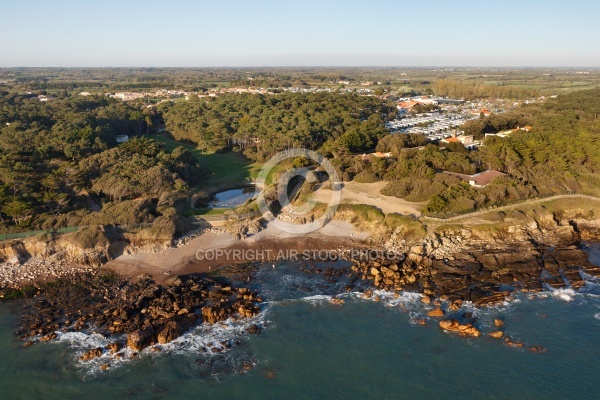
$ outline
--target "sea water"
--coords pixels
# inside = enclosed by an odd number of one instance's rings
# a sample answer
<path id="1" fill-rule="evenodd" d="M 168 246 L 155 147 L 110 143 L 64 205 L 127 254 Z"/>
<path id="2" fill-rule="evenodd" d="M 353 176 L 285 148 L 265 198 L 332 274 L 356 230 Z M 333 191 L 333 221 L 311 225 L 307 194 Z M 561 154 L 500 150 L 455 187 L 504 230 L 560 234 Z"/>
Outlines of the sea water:
<path id="1" fill-rule="evenodd" d="M 383 292 L 376 292 L 379 302 L 344 290 L 345 282 L 330 283 L 321 275 L 303 273 L 296 264 L 282 263 L 273 268 L 269 264 L 259 272 L 254 282 L 266 301 L 259 316 L 247 323 L 228 322 L 211 327 L 201 326 L 155 352 L 147 350 L 131 361 L 124 352 L 124 361 L 102 359 L 83 364 L 77 359 L 85 350 L 107 344 L 108 340 L 98 335 L 74 333 L 62 334 L 57 341 L 24 348 L 15 336 L 19 303 L 0 304 L 0 399 L 346 399 L 600 399 L 600 280 L 589 277 L 586 286 L 576 292 L 568 288 L 536 294 L 519 294 L 514 301 L 487 309 L 466 308 L 478 319 L 476 324 L 485 332 L 494 331 L 493 318 L 503 318 L 507 335 L 526 344 L 524 349 L 508 348 L 501 341 L 486 336 L 470 339 L 443 332 L 438 326 L 438 320 L 425 317 L 431 306 L 422 304 L 418 295 L 407 293 L 399 297 Z M 600 244 L 589 244 L 590 261 L 600 264 Z M 260 334 L 247 334 L 245 329 L 252 322 L 264 327 Z M 345 302 L 342 306 L 330 304 L 330 297 L 340 295 Z M 533 345 L 545 347 L 546 352 L 539 354 L 526 350 Z M 105 372 L 98 367 L 108 362 L 112 366 Z M 424 327 L 418 322 L 426 318 Z"/>

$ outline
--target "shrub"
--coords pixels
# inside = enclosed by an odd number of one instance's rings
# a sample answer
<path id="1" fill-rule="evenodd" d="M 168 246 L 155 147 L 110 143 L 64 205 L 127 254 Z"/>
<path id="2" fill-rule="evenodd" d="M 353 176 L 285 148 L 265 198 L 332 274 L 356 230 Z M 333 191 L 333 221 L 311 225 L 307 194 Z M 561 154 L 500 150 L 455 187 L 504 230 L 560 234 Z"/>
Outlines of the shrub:
<path id="1" fill-rule="evenodd" d="M 385 216 L 382 211 L 375 207 L 370 205 L 356 204 L 341 204 L 339 208 L 342 211 L 349 211 L 355 214 L 356 217 L 363 221 L 370 222 L 376 222 L 383 223 L 385 219 Z"/>
<path id="2" fill-rule="evenodd" d="M 73 243 L 81 248 L 86 249 L 94 248 L 99 247 L 104 247 L 109 245 L 109 241 L 105 234 L 104 230 L 99 226 L 87 226 L 79 229 L 78 231 L 68 235 L 70 243 Z"/>
<path id="3" fill-rule="evenodd" d="M 398 227 L 412 224 L 414 222 L 412 217 L 396 213 L 385 214 L 385 225 L 392 230 Z"/>
<path id="4" fill-rule="evenodd" d="M 377 177 L 377 175 L 372 172 L 368 171 L 364 171 L 354 176 L 354 181 L 361 183 L 371 183 L 380 181 L 381 179 Z"/>

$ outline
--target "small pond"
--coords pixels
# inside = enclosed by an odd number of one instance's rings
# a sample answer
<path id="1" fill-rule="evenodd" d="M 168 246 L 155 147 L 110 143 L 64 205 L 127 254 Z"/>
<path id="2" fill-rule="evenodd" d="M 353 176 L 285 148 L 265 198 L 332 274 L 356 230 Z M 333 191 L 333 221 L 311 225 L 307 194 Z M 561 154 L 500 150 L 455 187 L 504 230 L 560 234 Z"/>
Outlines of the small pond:
<path id="1" fill-rule="evenodd" d="M 206 206 L 210 208 L 224 209 L 227 208 L 234 208 L 244 204 L 249 200 L 255 198 L 258 194 L 257 189 L 251 185 L 247 187 L 232 189 L 220 192 L 214 194 Z"/>

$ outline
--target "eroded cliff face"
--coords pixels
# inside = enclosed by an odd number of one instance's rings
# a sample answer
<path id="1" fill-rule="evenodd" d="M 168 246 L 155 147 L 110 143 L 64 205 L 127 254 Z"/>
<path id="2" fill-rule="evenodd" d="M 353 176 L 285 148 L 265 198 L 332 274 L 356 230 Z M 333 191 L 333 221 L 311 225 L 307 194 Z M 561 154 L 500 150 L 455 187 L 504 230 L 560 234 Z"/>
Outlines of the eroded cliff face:
<path id="1" fill-rule="evenodd" d="M 582 238 L 598 240 L 596 226 L 600 226 L 600 220 L 589 220 L 579 221 L 566 218 L 558 220 L 551 215 L 544 214 L 518 221 L 506 221 L 494 224 L 476 224 L 442 227 L 417 243 L 408 243 L 400 236 L 393 234 L 385 245 L 387 250 L 404 254 L 404 260 L 399 263 L 387 262 L 359 263 L 355 269 L 362 279 L 372 279 L 375 286 L 380 289 L 417 291 L 433 298 L 444 296 L 455 302 L 471 301 L 476 304 L 485 305 L 503 301 L 515 291 L 540 291 L 547 287 L 578 289 L 585 284 L 582 273 L 600 277 L 600 268 L 589 263 L 587 254 L 581 247 Z"/>
<path id="2" fill-rule="evenodd" d="M 409 240 L 405 237 L 403 227 L 397 228 L 387 239 L 383 247 L 388 250 L 403 253 L 411 253 L 436 259 L 450 257 L 461 250 L 471 250 L 475 248 L 492 249 L 513 244 L 519 245 L 523 242 L 536 243 L 541 246 L 556 246 L 577 244 L 581 241 L 600 239 L 600 218 L 583 218 L 580 212 L 570 214 L 566 213 L 560 218 L 549 212 L 542 210 L 537 210 L 527 215 L 519 211 L 501 220 L 488 221 L 484 220 L 467 220 L 462 223 L 433 226 L 428 235 L 423 239 Z"/>
<path id="3" fill-rule="evenodd" d="M 154 238 L 148 239 L 129 234 L 110 240 L 83 242 L 70 235 L 63 235 L 54 240 L 50 240 L 34 237 L 0 243 L 0 288 L 15 287 L 41 278 L 52 279 L 84 270 L 94 269 L 100 267 L 110 260 L 124 254 L 130 254 L 140 250 L 157 251 L 169 247 L 172 243 L 171 239 L 158 240 Z"/>

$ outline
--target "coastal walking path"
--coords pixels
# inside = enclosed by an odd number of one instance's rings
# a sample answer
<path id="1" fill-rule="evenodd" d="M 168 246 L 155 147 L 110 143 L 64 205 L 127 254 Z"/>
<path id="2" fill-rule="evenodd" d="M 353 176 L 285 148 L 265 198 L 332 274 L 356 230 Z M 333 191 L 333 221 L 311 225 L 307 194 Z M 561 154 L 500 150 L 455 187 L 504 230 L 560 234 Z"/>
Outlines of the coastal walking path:
<path id="1" fill-rule="evenodd" d="M 445 224 L 450 222 L 454 222 L 472 218 L 484 215 L 488 213 L 504 211 L 510 210 L 516 208 L 522 207 L 525 205 L 532 205 L 561 199 L 578 198 L 600 201 L 600 198 L 592 196 L 580 194 L 566 194 L 562 195 L 559 195 L 543 198 L 525 200 L 525 201 L 514 204 L 472 212 L 448 218 L 439 218 L 427 216 L 421 216 L 419 219 L 425 222 L 441 224 Z"/>

